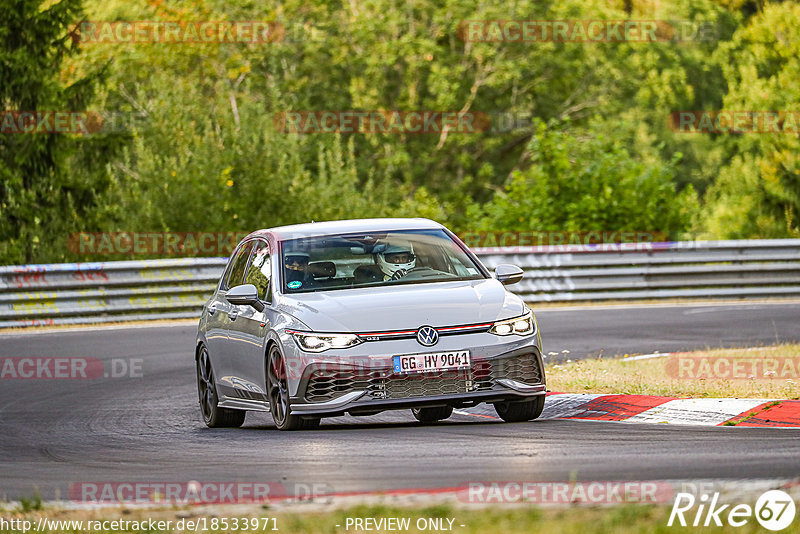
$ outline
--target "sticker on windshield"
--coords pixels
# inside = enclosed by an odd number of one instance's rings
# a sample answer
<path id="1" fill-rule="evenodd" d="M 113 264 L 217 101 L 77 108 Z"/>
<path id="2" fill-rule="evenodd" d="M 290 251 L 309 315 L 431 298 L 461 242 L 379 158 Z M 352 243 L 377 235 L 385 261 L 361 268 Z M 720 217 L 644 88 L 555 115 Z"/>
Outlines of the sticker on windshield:
<path id="1" fill-rule="evenodd" d="M 291 281 L 287 283 L 287 287 L 291 289 L 296 289 L 301 287 L 302 286 L 302 282 L 300 281 Z"/>

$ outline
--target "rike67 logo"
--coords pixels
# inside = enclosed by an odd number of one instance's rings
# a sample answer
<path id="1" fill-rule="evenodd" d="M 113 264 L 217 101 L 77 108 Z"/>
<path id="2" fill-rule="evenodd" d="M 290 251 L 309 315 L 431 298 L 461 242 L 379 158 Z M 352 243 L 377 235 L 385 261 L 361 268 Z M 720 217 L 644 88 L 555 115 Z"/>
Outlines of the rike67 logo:
<path id="1" fill-rule="evenodd" d="M 677 493 L 668 521 L 668 526 L 673 526 L 677 519 L 677 524 L 684 526 L 690 525 L 696 527 L 722 526 L 726 523 L 733 527 L 740 527 L 746 525 L 755 517 L 756 521 L 765 529 L 773 531 L 780 531 L 791 525 L 795 517 L 796 507 L 792 497 L 782 490 L 769 490 L 760 496 L 753 507 L 747 504 L 720 504 L 719 499 L 720 495 L 717 491 L 711 496 L 704 492 L 698 500 L 690 493 Z"/>

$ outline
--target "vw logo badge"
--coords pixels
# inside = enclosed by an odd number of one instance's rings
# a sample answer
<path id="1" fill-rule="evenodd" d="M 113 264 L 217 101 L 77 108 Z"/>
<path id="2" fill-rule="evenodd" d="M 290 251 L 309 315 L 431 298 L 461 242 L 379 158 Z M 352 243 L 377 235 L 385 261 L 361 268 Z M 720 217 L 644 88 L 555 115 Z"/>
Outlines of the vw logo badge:
<path id="1" fill-rule="evenodd" d="M 439 336 L 437 331 L 433 327 L 429 326 L 423 326 L 418 329 L 416 337 L 418 342 L 419 343 L 424 346 L 431 346 L 435 345 L 438 341 Z"/>

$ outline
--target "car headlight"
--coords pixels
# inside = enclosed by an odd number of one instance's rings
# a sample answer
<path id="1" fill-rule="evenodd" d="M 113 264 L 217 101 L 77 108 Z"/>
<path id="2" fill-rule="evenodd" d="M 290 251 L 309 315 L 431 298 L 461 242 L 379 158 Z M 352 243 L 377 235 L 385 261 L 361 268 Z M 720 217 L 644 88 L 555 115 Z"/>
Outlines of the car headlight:
<path id="1" fill-rule="evenodd" d="M 334 348 L 348 348 L 362 343 L 363 339 L 354 334 L 331 334 L 312 332 L 306 332 L 286 329 L 286 333 L 291 335 L 301 350 L 308 352 L 322 352 Z"/>
<path id="2" fill-rule="evenodd" d="M 535 330 L 535 324 L 531 310 L 527 311 L 524 315 L 514 318 L 506 320 L 494 322 L 488 332 L 501 336 L 516 335 L 523 336 L 533 334 Z"/>

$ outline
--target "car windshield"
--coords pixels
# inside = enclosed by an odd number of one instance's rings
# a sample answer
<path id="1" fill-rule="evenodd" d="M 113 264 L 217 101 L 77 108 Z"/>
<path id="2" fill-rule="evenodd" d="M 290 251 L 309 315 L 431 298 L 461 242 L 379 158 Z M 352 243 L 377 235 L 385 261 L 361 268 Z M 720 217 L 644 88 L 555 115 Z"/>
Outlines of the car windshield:
<path id="1" fill-rule="evenodd" d="M 359 287 L 481 279 L 486 278 L 481 270 L 464 250 L 442 229 L 383 232 L 370 232 L 355 234 L 310 237 L 283 241 L 281 245 L 284 293 L 296 293 L 345 289 Z"/>

